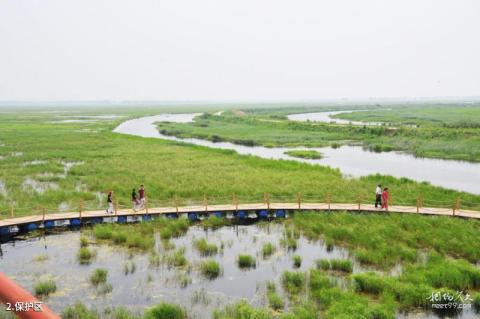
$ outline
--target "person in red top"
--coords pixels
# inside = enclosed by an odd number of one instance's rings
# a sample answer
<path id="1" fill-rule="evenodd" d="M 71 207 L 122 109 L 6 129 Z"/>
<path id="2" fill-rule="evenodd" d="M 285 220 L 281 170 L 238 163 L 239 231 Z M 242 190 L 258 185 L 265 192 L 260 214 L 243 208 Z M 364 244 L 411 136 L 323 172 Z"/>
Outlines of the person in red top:
<path id="1" fill-rule="evenodd" d="M 145 189 L 143 184 L 142 183 L 138 191 L 139 195 L 140 205 L 143 206 L 145 205 Z"/>
<path id="2" fill-rule="evenodd" d="M 382 208 L 386 208 L 384 209 L 388 210 L 388 203 L 389 197 L 388 188 L 384 188 L 383 192 L 382 193 Z"/>

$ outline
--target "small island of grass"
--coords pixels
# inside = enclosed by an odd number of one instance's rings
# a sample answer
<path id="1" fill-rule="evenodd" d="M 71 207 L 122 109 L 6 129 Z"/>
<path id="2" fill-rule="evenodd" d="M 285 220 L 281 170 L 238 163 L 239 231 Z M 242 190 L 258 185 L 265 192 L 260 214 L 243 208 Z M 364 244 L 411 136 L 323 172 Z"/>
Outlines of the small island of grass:
<path id="1" fill-rule="evenodd" d="M 284 152 L 284 154 L 294 157 L 300 158 L 311 159 L 320 159 L 322 158 L 322 154 L 320 152 L 313 150 L 292 150 Z"/>

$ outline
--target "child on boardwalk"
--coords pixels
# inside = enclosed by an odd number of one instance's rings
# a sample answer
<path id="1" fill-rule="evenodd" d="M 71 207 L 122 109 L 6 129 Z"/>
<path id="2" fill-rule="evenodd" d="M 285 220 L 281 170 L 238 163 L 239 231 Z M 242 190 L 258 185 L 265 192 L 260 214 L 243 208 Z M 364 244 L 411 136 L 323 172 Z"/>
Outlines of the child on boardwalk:
<path id="1" fill-rule="evenodd" d="M 135 188 L 132 189 L 131 197 L 132 201 L 133 209 L 135 212 L 138 208 L 139 204 L 139 202 Z"/>
<path id="2" fill-rule="evenodd" d="M 138 189 L 140 203 L 141 207 L 144 207 L 145 205 L 145 189 L 143 184 L 141 184 L 139 190 Z"/>

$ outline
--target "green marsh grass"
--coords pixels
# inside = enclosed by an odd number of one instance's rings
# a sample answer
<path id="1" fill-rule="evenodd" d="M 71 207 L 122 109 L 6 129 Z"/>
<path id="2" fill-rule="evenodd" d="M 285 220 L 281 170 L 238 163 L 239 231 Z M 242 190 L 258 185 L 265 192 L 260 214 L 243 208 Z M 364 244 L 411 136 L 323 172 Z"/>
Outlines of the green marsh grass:
<path id="1" fill-rule="evenodd" d="M 239 268 L 244 269 L 251 268 L 255 268 L 256 266 L 256 261 L 254 257 L 250 255 L 246 254 L 239 254 L 237 258 L 237 264 Z"/>
<path id="2" fill-rule="evenodd" d="M 202 239 L 195 240 L 193 243 L 194 248 L 203 256 L 211 256 L 217 254 L 218 250 L 217 245 L 213 243 L 209 243 L 205 238 L 200 238 Z"/>
<path id="3" fill-rule="evenodd" d="M 263 258 L 267 258 L 273 254 L 275 252 L 276 248 L 272 243 L 268 242 L 269 243 L 265 243 L 262 247 L 262 254 Z"/>
<path id="4" fill-rule="evenodd" d="M 297 271 L 292 272 L 288 271 L 284 271 L 281 278 L 283 287 L 288 293 L 292 294 L 296 294 L 303 290 L 305 285 L 306 280 L 305 273 Z"/>
<path id="5" fill-rule="evenodd" d="M 320 159 L 322 158 L 322 154 L 320 152 L 313 150 L 293 150 L 284 152 L 286 154 L 295 157 L 307 159 Z"/>
<path id="6" fill-rule="evenodd" d="M 328 260 L 326 259 L 316 260 L 317 266 L 317 268 L 327 271 L 328 270 L 336 271 L 340 272 L 351 273 L 353 270 L 353 266 L 351 261 L 347 259 L 334 259 Z"/>
<path id="7" fill-rule="evenodd" d="M 299 255 L 294 255 L 292 259 L 293 259 L 293 264 L 294 268 L 300 268 L 302 263 L 302 257 Z"/>
<path id="8" fill-rule="evenodd" d="M 187 317 L 186 311 L 184 309 L 177 305 L 166 303 L 162 303 L 148 309 L 144 315 L 144 319 L 186 319 Z"/>
<path id="9" fill-rule="evenodd" d="M 285 306 L 285 302 L 284 301 L 278 293 L 277 294 L 275 283 L 271 281 L 268 281 L 266 287 L 267 285 L 267 297 L 269 306 L 274 310 L 279 311 L 279 310 L 283 310 Z"/>
<path id="10" fill-rule="evenodd" d="M 92 285 L 97 286 L 100 284 L 106 283 L 108 274 L 108 272 L 106 269 L 100 268 L 96 268 L 91 274 L 89 279 L 92 284 Z"/>
<path id="11" fill-rule="evenodd" d="M 47 297 L 52 293 L 54 293 L 57 289 L 56 282 L 52 279 L 44 279 L 46 280 L 41 280 L 35 284 L 34 291 L 35 289 L 35 295 L 39 297 Z"/>
<path id="12" fill-rule="evenodd" d="M 345 179 L 338 170 L 288 161 L 274 161 L 235 154 L 234 152 L 180 144 L 174 142 L 117 134 L 110 131 L 123 120 L 103 121 L 85 124 L 66 123 L 52 125 L 56 115 L 31 111 L 20 113 L 0 113 L 0 128 L 2 132 L 2 156 L 21 151 L 22 157 L 7 156 L 2 160 L 4 180 L 8 196 L 0 196 L 0 212 L 9 211 L 12 197 L 19 204 L 15 208 L 15 216 L 24 216 L 34 213 L 29 207 L 43 207 L 56 212 L 60 203 L 66 202 L 72 207 L 77 207 L 82 200 L 86 210 L 105 208 L 105 190 L 113 189 L 120 207 L 130 206 L 130 188 L 125 185 L 143 182 L 152 201 L 168 201 L 169 206 L 174 193 L 180 202 L 190 199 L 202 199 L 204 193 L 218 197 L 231 197 L 232 193 L 254 201 L 262 201 L 264 191 L 274 194 L 291 195 L 294 201 L 296 193 L 324 198 L 327 192 L 332 193 L 332 200 L 339 202 L 355 202 L 360 194 L 366 199 L 377 183 L 388 185 L 394 194 L 394 200 L 414 205 L 420 195 L 427 204 L 431 200 L 441 201 L 440 206 L 450 207 L 460 195 L 464 206 L 474 202 L 478 208 L 479 196 L 447 190 L 422 183 L 380 175 L 356 179 Z M 71 168 L 65 178 L 58 179 L 59 189 L 48 189 L 42 194 L 24 192 L 21 186 L 25 179 L 45 173 L 60 174 L 64 172 L 61 161 L 84 162 Z M 316 126 L 311 124 L 285 123 L 279 136 L 295 136 L 297 129 L 308 131 L 317 130 Z M 147 114 L 153 110 L 123 110 L 115 112 L 132 117 Z M 325 141 L 328 145 L 333 142 L 328 138 L 306 139 L 304 132 L 293 141 Z M 345 128 L 337 142 L 351 138 L 352 128 Z M 44 160 L 47 164 L 23 166 L 24 162 L 37 159 Z M 478 149 L 473 139 L 466 150 L 471 153 Z M 256 124 L 253 130 L 249 125 L 246 130 L 257 136 L 256 129 L 261 126 Z M 337 135 L 338 128 L 329 128 L 325 125 L 332 134 Z M 462 154 L 452 147 L 448 154 Z M 164 238 L 174 234 L 170 231 L 163 231 Z M 104 112 L 100 109 L 87 111 L 91 114 Z M 372 131 L 372 135 L 382 132 L 380 128 Z M 266 127 L 266 133 L 271 134 L 272 127 Z M 98 192 L 103 203 L 96 198 Z M 361 132 L 362 127 L 352 129 Z M 195 160 L 195 168 L 191 164 L 191 160 Z M 471 154 L 475 159 L 479 155 Z M 78 185 L 83 185 L 79 192 Z"/>
<path id="13" fill-rule="evenodd" d="M 80 264 L 87 265 L 85 264 L 90 264 L 93 258 L 95 258 L 96 254 L 96 252 L 91 250 L 87 247 L 82 247 L 78 250 L 77 254 L 77 258 Z"/>
<path id="14" fill-rule="evenodd" d="M 221 267 L 219 263 L 216 260 L 212 259 L 208 259 L 204 261 L 200 264 L 200 268 L 201 274 L 205 277 L 209 279 L 214 279 L 218 277 L 221 273 Z"/>

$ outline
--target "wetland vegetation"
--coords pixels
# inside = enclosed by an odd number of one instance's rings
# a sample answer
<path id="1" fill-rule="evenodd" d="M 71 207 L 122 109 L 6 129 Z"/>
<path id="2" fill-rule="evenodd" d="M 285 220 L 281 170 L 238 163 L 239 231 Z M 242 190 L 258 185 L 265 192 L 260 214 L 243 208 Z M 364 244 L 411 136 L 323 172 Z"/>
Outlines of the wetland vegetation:
<path id="1" fill-rule="evenodd" d="M 470 292 L 473 306 L 480 307 L 480 245 L 477 239 L 480 228 L 478 221 L 444 217 L 392 214 L 318 213 L 297 213 L 282 221 L 245 225 L 213 216 L 201 222 L 161 219 L 129 225 L 102 224 L 76 232 L 45 236 L 45 248 L 38 239 L 31 248 L 12 248 L 7 244 L 0 269 L 16 278 L 39 296 L 46 297 L 64 318 L 188 318 L 192 312 L 201 318 L 236 319 L 370 318 L 377 319 L 398 317 L 402 311 L 431 311 L 428 295 L 438 291 L 454 294 L 458 290 Z M 227 151 L 112 133 L 112 129 L 125 118 L 154 114 L 159 110 L 118 111 L 122 117 L 83 122 L 56 122 L 57 113 L 0 113 L 0 209 L 3 218 L 10 216 L 12 206 L 16 217 L 36 213 L 105 208 L 105 191 L 113 188 L 120 207 L 130 207 L 129 190 L 141 182 L 146 185 L 150 206 L 170 206 L 175 199 L 180 204 L 200 204 L 207 193 L 209 203 L 230 202 L 233 194 L 242 202 L 261 202 L 266 191 L 273 198 L 290 198 L 294 203 L 299 192 L 304 200 L 329 197 L 336 202 L 372 202 L 371 194 L 378 182 L 390 187 L 394 203 L 414 205 L 420 197 L 427 204 L 449 208 L 460 196 L 465 207 L 480 208 L 479 196 L 389 176 L 374 175 L 356 179 L 346 178 L 336 169 L 288 161 L 273 161 Z M 217 141 L 230 141 L 247 145 L 329 146 L 350 143 L 362 143 L 379 151 L 388 149 L 403 150 L 417 155 L 479 161 L 479 138 L 476 117 L 477 107 L 439 110 L 422 110 L 414 108 L 342 114 L 342 118 L 388 122 L 392 125 L 373 127 L 329 125 L 324 123 L 291 123 L 284 118 L 292 109 L 228 111 L 218 115 L 204 115 L 191 124 L 161 123 L 158 129 L 177 136 L 192 136 Z M 21 249 L 32 251 L 36 274 L 47 275 L 58 269 L 58 278 L 35 281 L 22 269 L 17 271 L 8 258 L 21 258 Z M 75 298 L 88 294 L 84 305 L 65 295 L 76 286 Z M 78 272 L 75 284 L 66 280 L 67 272 Z M 110 308 L 101 307 L 98 300 L 119 302 Z M 72 243 L 54 241 L 62 237 L 76 240 Z M 217 295 L 203 294 L 201 289 L 215 291 Z M 297 156 L 308 157 L 316 154 L 297 152 Z M 131 300 L 121 293 L 128 288 L 130 292 Z"/>

